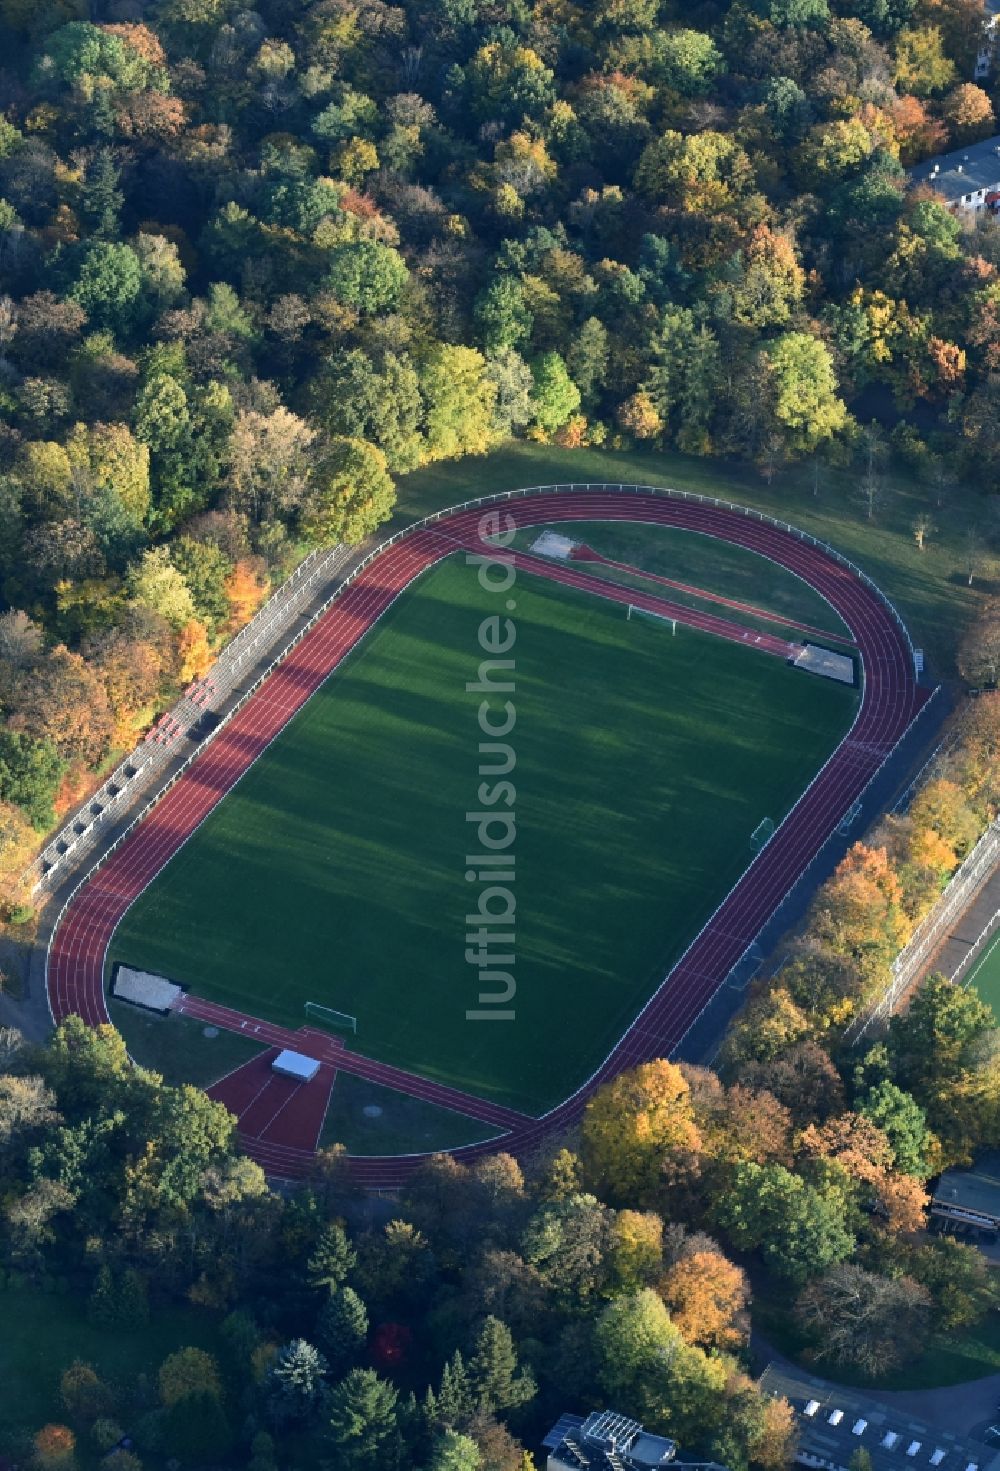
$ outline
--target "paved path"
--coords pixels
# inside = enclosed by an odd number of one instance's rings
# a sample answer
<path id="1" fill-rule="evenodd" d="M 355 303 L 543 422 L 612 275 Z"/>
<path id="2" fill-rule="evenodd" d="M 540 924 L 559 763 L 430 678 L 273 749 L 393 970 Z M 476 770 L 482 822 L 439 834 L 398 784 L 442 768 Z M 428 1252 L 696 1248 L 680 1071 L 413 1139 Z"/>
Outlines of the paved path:
<path id="1" fill-rule="evenodd" d="M 1000 1373 L 954 1385 L 931 1389 L 896 1391 L 860 1386 L 846 1386 L 849 1392 L 884 1404 L 898 1413 L 961 1436 L 981 1437 L 987 1426 L 1000 1419 Z M 767 1364 L 773 1363 L 793 1374 L 802 1373 L 802 1368 L 776 1350 L 760 1333 L 754 1332 L 750 1341 L 755 1371 L 761 1373 Z M 828 1377 L 817 1368 L 809 1367 L 804 1371 L 827 1384 L 832 1398 L 836 1395 L 837 1380 Z"/>
<path id="2" fill-rule="evenodd" d="M 958 1434 L 980 1436 L 987 1426 L 1000 1418 L 997 1412 L 1000 1401 L 1000 1373 L 957 1385 L 928 1390 L 873 1392 L 873 1396 L 902 1411 L 942 1429 L 950 1430 Z"/>

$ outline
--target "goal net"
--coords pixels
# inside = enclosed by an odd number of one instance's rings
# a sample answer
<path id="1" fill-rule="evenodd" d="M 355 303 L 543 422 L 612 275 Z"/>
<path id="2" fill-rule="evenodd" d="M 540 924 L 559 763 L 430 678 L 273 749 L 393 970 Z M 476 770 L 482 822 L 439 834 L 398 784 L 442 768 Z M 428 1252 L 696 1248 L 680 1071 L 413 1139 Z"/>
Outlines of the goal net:
<path id="1" fill-rule="evenodd" d="M 357 1017 L 331 1008 L 309 1001 L 303 1006 L 307 1016 L 319 1024 L 333 1030 L 357 1033 Z"/>
<path id="2" fill-rule="evenodd" d="M 773 820 L 765 817 L 751 833 L 751 845 L 756 852 L 762 849 L 775 833 L 776 826 Z"/>
<path id="3" fill-rule="evenodd" d="M 628 604 L 627 615 L 627 621 L 631 621 L 634 616 L 668 624 L 672 627 L 672 634 L 676 635 L 677 619 L 666 614 L 643 608 L 637 605 Z"/>

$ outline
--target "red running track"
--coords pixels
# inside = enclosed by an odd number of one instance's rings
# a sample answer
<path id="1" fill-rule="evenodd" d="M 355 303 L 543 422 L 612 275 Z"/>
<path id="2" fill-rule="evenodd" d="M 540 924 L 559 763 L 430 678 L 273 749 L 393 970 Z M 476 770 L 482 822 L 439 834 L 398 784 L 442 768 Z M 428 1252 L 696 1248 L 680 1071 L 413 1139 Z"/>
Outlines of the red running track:
<path id="1" fill-rule="evenodd" d="M 50 1006 L 56 1022 L 74 1012 L 93 1026 L 108 1020 L 103 983 L 105 956 L 115 929 L 131 903 L 407 585 L 426 568 L 461 546 L 495 554 L 480 538 L 495 532 L 495 521 L 479 530 L 482 518 L 499 513 L 506 528 L 566 521 L 622 520 L 675 526 L 715 536 L 762 555 L 800 576 L 826 598 L 843 619 L 858 646 L 864 675 L 863 696 L 851 730 L 596 1072 L 573 1095 L 542 1118 L 514 1126 L 501 1140 L 454 1151 L 462 1159 L 500 1148 L 522 1155 L 578 1118 L 593 1090 L 625 1068 L 672 1052 L 920 710 L 928 694 L 916 685 L 906 633 L 876 591 L 830 554 L 785 530 L 729 508 L 663 496 L 587 489 L 562 493 L 538 492 L 488 507 L 457 511 L 404 536 L 371 562 L 130 836 L 72 897 L 50 941 L 47 976 Z M 355 1158 L 351 1166 L 358 1181 L 373 1188 L 398 1187 L 423 1157 Z M 274 1175 L 295 1177 L 309 1170 L 310 1151 L 260 1139 L 248 1142 L 248 1150 Z"/>
<path id="2" fill-rule="evenodd" d="M 698 598 L 750 615 L 763 621 L 798 630 L 822 639 L 850 644 L 849 636 L 818 628 L 814 626 L 705 589 L 654 573 L 626 562 L 615 560 L 600 554 L 584 543 L 577 543 L 569 554 L 572 561 L 594 563 L 652 581 Z"/>

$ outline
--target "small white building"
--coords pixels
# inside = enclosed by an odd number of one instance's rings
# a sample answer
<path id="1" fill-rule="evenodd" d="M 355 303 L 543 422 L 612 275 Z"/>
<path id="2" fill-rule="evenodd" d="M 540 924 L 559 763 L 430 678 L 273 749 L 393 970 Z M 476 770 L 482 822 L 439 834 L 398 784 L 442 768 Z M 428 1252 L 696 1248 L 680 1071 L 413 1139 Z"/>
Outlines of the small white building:
<path id="1" fill-rule="evenodd" d="M 985 211 L 995 214 L 1000 213 L 1000 134 L 987 139 L 927 160 L 911 169 L 908 175 L 909 187 L 926 186 L 938 193 L 954 211 L 973 214 Z"/>
<path id="2" fill-rule="evenodd" d="M 278 1075 L 300 1082 L 309 1082 L 316 1076 L 320 1067 L 319 1061 L 308 1056 L 288 1049 L 282 1049 L 273 1060 L 272 1069 Z"/>

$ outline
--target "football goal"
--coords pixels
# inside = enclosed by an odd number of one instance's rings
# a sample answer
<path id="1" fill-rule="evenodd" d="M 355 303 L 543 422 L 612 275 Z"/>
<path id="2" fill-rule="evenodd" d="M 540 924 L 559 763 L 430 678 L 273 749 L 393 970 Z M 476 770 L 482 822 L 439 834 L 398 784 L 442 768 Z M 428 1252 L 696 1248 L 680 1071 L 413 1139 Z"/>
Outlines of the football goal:
<path id="1" fill-rule="evenodd" d="M 752 848 L 756 851 L 760 851 L 773 836 L 776 829 L 775 822 L 769 818 L 764 818 L 752 832 L 750 840 Z"/>
<path id="2" fill-rule="evenodd" d="M 305 1013 L 312 1020 L 323 1026 L 336 1031 L 345 1031 L 356 1034 L 357 1030 L 357 1018 L 353 1015 L 342 1012 L 308 1000 L 304 1006 Z"/>
<path id="3" fill-rule="evenodd" d="M 627 621 L 631 621 L 633 615 L 670 624 L 674 636 L 676 635 L 677 619 L 668 615 L 644 608 L 637 605 L 628 604 L 627 613 Z"/>

